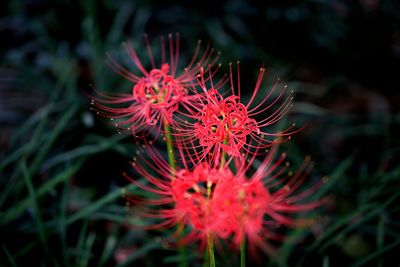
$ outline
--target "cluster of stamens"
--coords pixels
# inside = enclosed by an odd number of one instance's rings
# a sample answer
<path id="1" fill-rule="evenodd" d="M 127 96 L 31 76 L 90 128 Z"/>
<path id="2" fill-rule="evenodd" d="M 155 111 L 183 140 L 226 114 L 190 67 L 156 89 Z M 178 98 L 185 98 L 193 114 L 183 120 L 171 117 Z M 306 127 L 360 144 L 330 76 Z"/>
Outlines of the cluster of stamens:
<path id="1" fill-rule="evenodd" d="M 165 112 L 170 113 L 178 108 L 179 103 L 186 94 L 187 96 L 187 90 L 182 87 L 172 76 L 168 75 L 169 68 L 169 64 L 164 64 L 161 69 L 155 69 L 151 70 L 148 76 L 144 77 L 135 84 L 133 88 L 133 95 L 136 101 L 144 105 L 144 109 L 149 111 L 150 113 L 161 110 Z"/>
<path id="2" fill-rule="evenodd" d="M 246 142 L 247 136 L 252 133 L 258 133 L 259 129 L 255 120 L 249 117 L 246 107 L 238 101 L 238 97 L 233 95 L 224 99 L 219 93 L 212 89 L 209 93 L 210 100 L 203 108 L 199 117 L 198 122 L 195 123 L 195 136 L 198 138 L 201 145 L 208 147 L 215 145 L 221 145 L 228 154 L 236 155 Z"/>

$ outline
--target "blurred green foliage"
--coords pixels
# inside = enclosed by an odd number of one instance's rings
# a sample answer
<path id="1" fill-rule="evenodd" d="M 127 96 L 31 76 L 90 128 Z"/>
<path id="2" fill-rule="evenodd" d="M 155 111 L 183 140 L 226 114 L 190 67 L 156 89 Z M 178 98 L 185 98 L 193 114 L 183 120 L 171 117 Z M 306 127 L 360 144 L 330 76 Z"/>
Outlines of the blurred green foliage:
<path id="1" fill-rule="evenodd" d="M 222 70 L 226 70 L 227 62 L 241 60 L 244 94 L 251 92 L 258 67 L 266 66 L 269 71 L 266 86 L 280 76 L 297 94 L 290 120 L 309 126 L 293 138 L 286 148 L 295 167 L 307 153 L 311 155 L 316 163 L 311 180 L 328 180 L 314 198 L 329 196 L 332 202 L 327 209 L 318 212 L 312 228 L 288 231 L 288 241 L 280 247 L 275 261 L 261 255 L 261 262 L 248 258 L 249 266 L 369 266 L 391 266 L 392 261 L 400 264 L 396 253 L 400 248 L 400 213 L 399 207 L 400 167 L 398 163 L 400 152 L 400 97 L 397 82 L 400 65 L 400 9 L 397 1 L 384 0 L 336 1 L 315 0 L 297 1 L 166 1 L 90 0 L 83 1 L 11 0 L 0 3 L 0 63 L 0 148 L 0 266 L 111 266 L 176 266 L 179 259 L 177 251 L 169 248 L 162 241 L 168 232 L 138 230 L 133 226 L 144 222 L 125 206 L 122 195 L 137 189 L 123 179 L 121 173 L 130 171 L 129 163 L 136 146 L 129 136 L 117 134 L 113 128 L 90 112 L 90 102 L 84 94 L 92 85 L 104 91 L 130 91 L 129 84 L 108 68 L 104 60 L 106 51 L 121 59 L 123 55 L 121 42 L 132 39 L 138 44 L 145 32 L 153 39 L 171 32 L 180 32 L 182 39 L 181 61 L 190 56 L 198 38 L 222 51 Z M 217 266 L 238 266 L 238 256 L 223 248 L 217 254 Z M 190 246 L 187 255 L 192 267 L 203 265 L 195 246 Z"/>

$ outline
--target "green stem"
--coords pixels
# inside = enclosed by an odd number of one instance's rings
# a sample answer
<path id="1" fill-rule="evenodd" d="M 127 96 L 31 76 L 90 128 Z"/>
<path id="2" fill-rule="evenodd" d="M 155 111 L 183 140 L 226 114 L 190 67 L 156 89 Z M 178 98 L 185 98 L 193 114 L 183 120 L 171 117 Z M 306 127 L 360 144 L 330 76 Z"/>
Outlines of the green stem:
<path id="1" fill-rule="evenodd" d="M 209 267 L 215 267 L 215 257 L 214 252 L 213 239 L 211 233 L 207 233 L 207 241 L 208 257 Z M 221 155 L 220 168 L 223 169 L 226 163 L 226 154 L 225 150 L 224 150 Z M 211 197 L 212 183 L 207 183 L 207 195 L 209 199 Z M 225 144 L 228 142 L 225 139 L 223 143 Z"/>
<path id="2" fill-rule="evenodd" d="M 213 242 L 213 238 L 211 233 L 207 233 L 207 243 L 208 255 L 209 267 L 215 267 L 215 259 Z M 207 182 L 207 196 L 208 200 L 210 200 L 212 187 L 212 183 L 211 182 Z"/>
<path id="3" fill-rule="evenodd" d="M 207 235 L 207 243 L 208 253 L 209 267 L 215 267 L 215 260 L 214 251 L 213 240 L 212 236 L 209 232 Z"/>
<path id="4" fill-rule="evenodd" d="M 175 175 L 176 164 L 175 162 L 174 151 L 172 142 L 172 138 L 170 126 L 166 120 L 164 120 L 164 126 L 165 136 L 167 148 L 168 159 L 169 165 L 171 168 L 171 174 L 174 175 Z"/>
<path id="5" fill-rule="evenodd" d="M 221 160 L 220 166 L 221 170 L 225 165 L 226 161 L 226 151 L 224 150 L 222 151 Z M 227 144 L 228 140 L 224 140 L 223 143 L 225 145 Z"/>
<path id="6" fill-rule="evenodd" d="M 240 265 L 241 267 L 245 267 L 246 255 L 246 241 L 247 240 L 243 239 L 240 245 L 240 260 L 241 264 Z"/>
<path id="7" fill-rule="evenodd" d="M 167 121 L 165 119 L 164 121 L 165 140 L 166 142 L 167 148 L 168 162 L 170 167 L 170 171 L 172 178 L 172 180 L 175 176 L 176 165 L 175 161 L 174 150 L 172 140 L 172 136 L 170 127 Z M 178 250 L 179 251 L 180 259 L 181 259 L 179 265 L 181 267 L 188 267 L 187 262 L 186 251 L 184 246 L 180 246 Z M 181 238 L 184 234 L 184 228 L 182 224 L 178 224 L 178 230 Z"/>

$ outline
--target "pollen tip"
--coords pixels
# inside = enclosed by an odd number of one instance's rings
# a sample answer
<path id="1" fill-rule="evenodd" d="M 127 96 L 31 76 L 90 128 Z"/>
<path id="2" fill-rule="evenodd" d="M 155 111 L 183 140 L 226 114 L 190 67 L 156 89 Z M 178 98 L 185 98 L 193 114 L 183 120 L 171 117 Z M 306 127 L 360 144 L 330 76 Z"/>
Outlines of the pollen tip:
<path id="1" fill-rule="evenodd" d="M 310 155 L 306 155 L 305 158 L 306 161 L 309 162 L 311 161 L 311 156 Z"/>

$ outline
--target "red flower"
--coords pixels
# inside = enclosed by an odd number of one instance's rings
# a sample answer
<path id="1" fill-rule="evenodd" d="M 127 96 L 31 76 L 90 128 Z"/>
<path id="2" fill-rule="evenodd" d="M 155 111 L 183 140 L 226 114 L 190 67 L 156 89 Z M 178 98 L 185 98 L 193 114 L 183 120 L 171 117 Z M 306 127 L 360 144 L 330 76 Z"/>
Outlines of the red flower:
<path id="1" fill-rule="evenodd" d="M 246 239 L 251 250 L 258 247 L 267 252 L 274 250 L 267 240 L 283 240 L 284 237 L 276 233 L 277 226 L 283 225 L 294 227 L 299 225 L 298 221 L 289 214 L 294 213 L 303 213 L 321 205 L 322 201 L 301 202 L 317 189 L 319 185 L 314 185 L 310 189 L 297 193 L 300 186 L 304 181 L 309 173 L 311 167 L 308 157 L 303 165 L 294 175 L 281 177 L 287 166 L 282 166 L 286 157 L 284 153 L 278 160 L 274 161 L 274 156 L 278 147 L 274 146 L 266 158 L 252 175 L 248 176 L 251 166 L 235 161 L 235 175 L 228 167 L 214 166 L 204 162 L 197 165 L 192 169 L 184 168 L 172 173 L 167 164 L 153 148 L 146 149 L 152 160 L 141 159 L 140 163 L 135 161 L 132 165 L 140 175 L 147 179 L 148 183 L 141 183 L 129 177 L 132 182 L 155 195 L 155 199 L 142 199 L 132 194 L 128 199 L 142 210 L 144 215 L 163 221 L 148 228 L 171 227 L 178 225 L 186 226 L 189 232 L 182 242 L 201 241 L 204 247 L 207 235 L 230 242 L 237 246 Z M 151 175 L 147 168 L 153 169 L 158 175 Z"/>
<path id="2" fill-rule="evenodd" d="M 145 41 L 148 55 L 151 65 L 151 69 L 147 70 L 143 65 L 132 44 L 125 45 L 128 54 L 130 59 L 142 75 L 136 75 L 120 65 L 111 56 L 109 59 L 111 67 L 119 74 L 131 82 L 132 82 L 132 94 L 127 94 L 121 93 L 113 95 L 108 95 L 104 93 L 96 91 L 97 96 L 92 98 L 93 109 L 100 115 L 111 119 L 115 125 L 120 130 L 131 130 L 135 135 L 140 131 L 144 129 L 155 129 L 158 133 L 163 122 L 172 123 L 172 118 L 173 114 L 178 108 L 180 104 L 185 105 L 190 105 L 190 99 L 198 97 L 196 96 L 189 96 L 187 88 L 192 85 L 196 80 L 196 76 L 201 65 L 206 65 L 210 67 L 218 60 L 219 53 L 213 59 L 214 49 L 207 48 L 201 56 L 200 49 L 201 42 L 199 41 L 193 56 L 183 72 L 177 74 L 179 59 L 180 42 L 178 33 L 174 41 L 172 34 L 168 35 L 168 45 L 169 57 L 168 62 L 165 56 L 167 51 L 164 39 L 161 36 L 161 63 L 156 65 L 150 43 L 145 35 Z"/>
<path id="3" fill-rule="evenodd" d="M 287 114 L 292 104 L 292 94 L 288 93 L 286 84 L 280 88 L 278 80 L 262 100 L 256 103 L 255 100 L 260 90 L 265 70 L 261 67 L 252 95 L 247 104 L 241 103 L 240 72 L 238 63 L 237 76 L 237 89 L 233 77 L 232 65 L 230 65 L 230 73 L 231 95 L 225 96 L 217 91 L 212 82 L 213 73 L 206 77 L 204 69 L 200 72 L 198 83 L 204 93 L 197 99 L 196 104 L 186 111 L 176 124 L 176 136 L 181 142 L 177 144 L 184 148 L 198 161 L 207 156 L 216 160 L 220 159 L 223 153 L 236 157 L 242 154 L 257 154 L 260 150 L 289 139 L 290 135 L 300 130 L 293 130 L 294 125 L 282 131 L 273 132 L 271 127 Z M 271 98 L 274 94 L 278 94 L 275 98 Z M 210 86 L 206 85 L 209 80 Z"/>

